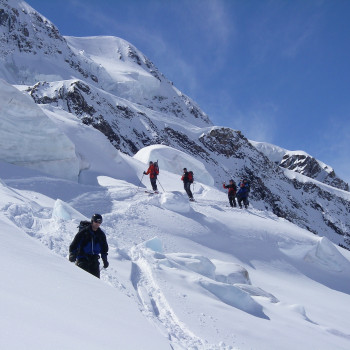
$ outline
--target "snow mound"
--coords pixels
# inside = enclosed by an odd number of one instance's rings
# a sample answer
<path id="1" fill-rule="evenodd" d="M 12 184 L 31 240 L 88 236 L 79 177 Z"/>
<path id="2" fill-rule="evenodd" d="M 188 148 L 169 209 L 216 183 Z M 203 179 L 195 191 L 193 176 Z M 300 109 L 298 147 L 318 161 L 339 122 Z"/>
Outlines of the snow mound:
<path id="1" fill-rule="evenodd" d="M 242 284 L 246 284 L 250 285 L 251 283 L 248 272 L 245 268 L 238 264 L 225 262 L 218 260 L 212 260 L 213 264 L 215 264 L 216 268 L 215 275 L 215 280 L 219 282 L 230 284 L 235 284 L 237 283 Z"/>
<path id="2" fill-rule="evenodd" d="M 0 160 L 10 163 L 42 171 L 47 174 L 66 179 L 77 181 L 79 172 L 79 161 L 75 153 L 75 146 L 55 125 L 40 109 L 29 96 L 25 95 L 13 87 L 0 79 L 0 99 L 2 102 L 2 107 L 0 111 L 0 128 L 1 132 L 0 143 Z"/>
<path id="3" fill-rule="evenodd" d="M 168 210 L 180 213 L 186 213 L 190 212 L 191 208 L 188 199 L 181 193 L 177 191 L 173 191 L 175 192 L 167 192 L 162 194 L 161 196 L 160 203 L 162 207 Z"/>
<path id="4" fill-rule="evenodd" d="M 81 219 L 84 217 L 79 212 L 70 206 L 70 205 L 59 199 L 57 199 L 54 205 L 52 214 L 52 218 L 66 221 L 74 219 Z"/>
<path id="5" fill-rule="evenodd" d="M 155 237 L 151 239 L 145 242 L 144 241 L 144 246 L 149 249 L 157 253 L 162 253 L 163 249 L 162 242 L 158 237 Z"/>
<path id="6" fill-rule="evenodd" d="M 279 301 L 275 296 L 270 293 L 269 293 L 258 287 L 250 285 L 244 284 L 235 284 L 235 287 L 237 287 L 242 290 L 248 293 L 249 295 L 253 296 L 266 298 L 272 303 L 278 303 Z"/>
<path id="7" fill-rule="evenodd" d="M 312 249 L 306 255 L 304 259 L 306 261 L 318 263 L 321 266 L 332 271 L 340 272 L 350 267 L 350 263 L 349 262 L 326 237 L 322 237 Z"/>
<path id="8" fill-rule="evenodd" d="M 210 186 L 214 186 L 214 180 L 205 167 L 202 163 L 193 157 L 183 152 L 167 146 L 163 145 L 153 145 L 151 146 L 145 147 L 138 151 L 134 156 L 134 158 L 146 164 L 150 161 L 154 161 L 158 160 L 158 162 L 160 169 L 160 175 L 162 174 L 162 170 L 165 170 L 169 172 L 174 173 L 182 174 L 185 167 L 190 171 L 191 170 L 193 171 L 195 180 L 202 183 Z"/>
<path id="9" fill-rule="evenodd" d="M 194 272 L 213 279 L 215 278 L 215 265 L 207 258 L 203 256 L 199 255 L 190 254 L 182 253 L 173 253 L 165 255 L 169 260 L 190 270 Z"/>
<path id="10" fill-rule="evenodd" d="M 225 284 L 218 282 L 213 282 L 205 280 L 202 280 L 198 283 L 204 288 L 215 296 L 221 301 L 231 306 L 239 309 L 255 316 L 263 318 L 267 318 L 267 316 L 263 313 L 262 306 L 253 300 L 251 296 L 247 293 L 236 287 L 232 285 Z"/>

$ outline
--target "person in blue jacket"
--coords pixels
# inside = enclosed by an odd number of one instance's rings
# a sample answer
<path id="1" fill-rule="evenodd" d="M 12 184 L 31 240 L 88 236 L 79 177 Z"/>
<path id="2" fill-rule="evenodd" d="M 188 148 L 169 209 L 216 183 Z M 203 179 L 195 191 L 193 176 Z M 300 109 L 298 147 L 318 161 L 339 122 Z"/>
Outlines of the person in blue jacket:
<path id="1" fill-rule="evenodd" d="M 248 180 L 246 179 L 242 179 L 244 180 L 241 180 L 238 186 L 239 189 L 236 195 L 239 207 L 242 209 L 242 200 L 246 209 L 247 209 L 249 205 L 249 201 L 248 198 L 250 190 L 250 186 Z"/>
<path id="2" fill-rule="evenodd" d="M 97 277 L 100 278 L 100 265 L 99 260 L 101 255 L 103 263 L 103 267 L 107 268 L 109 265 L 107 258 L 108 252 L 108 246 L 105 233 L 99 228 L 103 221 L 101 214 L 94 214 L 91 219 L 91 223 L 78 232 L 72 242 L 69 248 L 69 260 L 76 263 L 77 266 Z"/>

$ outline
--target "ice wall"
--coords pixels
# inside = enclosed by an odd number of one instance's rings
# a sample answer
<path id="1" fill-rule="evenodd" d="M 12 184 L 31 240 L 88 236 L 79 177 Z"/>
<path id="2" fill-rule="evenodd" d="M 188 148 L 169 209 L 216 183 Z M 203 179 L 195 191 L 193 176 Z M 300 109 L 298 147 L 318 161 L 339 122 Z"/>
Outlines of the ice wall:
<path id="1" fill-rule="evenodd" d="M 41 110 L 28 95 L 26 95 L 4 81 L 0 79 L 0 160 L 13 164 L 19 165 L 41 171 L 54 176 L 71 180 L 77 180 L 79 172 L 79 161 L 76 155 L 74 145 L 55 125 Z"/>

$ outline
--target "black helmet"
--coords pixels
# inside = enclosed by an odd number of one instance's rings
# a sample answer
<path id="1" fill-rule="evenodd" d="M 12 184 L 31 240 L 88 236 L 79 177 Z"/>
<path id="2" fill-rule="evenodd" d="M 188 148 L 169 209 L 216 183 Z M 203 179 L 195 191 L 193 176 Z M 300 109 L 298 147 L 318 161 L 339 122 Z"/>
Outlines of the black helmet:
<path id="1" fill-rule="evenodd" d="M 187 171 L 187 168 L 183 168 L 184 171 Z"/>
<path id="2" fill-rule="evenodd" d="M 234 182 L 234 180 L 232 179 L 230 179 L 229 182 Z"/>
<path id="3" fill-rule="evenodd" d="M 152 163 L 153 165 L 153 161 L 149 161 L 150 166 Z"/>
<path id="4" fill-rule="evenodd" d="M 91 219 L 91 222 L 102 223 L 103 221 L 102 216 L 99 214 L 94 214 Z"/>

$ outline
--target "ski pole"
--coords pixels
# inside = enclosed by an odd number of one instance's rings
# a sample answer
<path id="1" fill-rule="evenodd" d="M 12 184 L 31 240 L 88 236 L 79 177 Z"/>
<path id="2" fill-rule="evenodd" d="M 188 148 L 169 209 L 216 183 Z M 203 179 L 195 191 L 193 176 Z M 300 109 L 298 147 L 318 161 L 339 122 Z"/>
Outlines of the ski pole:
<path id="1" fill-rule="evenodd" d="M 143 174 L 137 188 L 137 192 L 136 190 L 137 193 L 142 182 L 142 180 L 144 176 L 144 174 Z"/>
<path id="2" fill-rule="evenodd" d="M 157 179 L 157 180 L 163 191 L 164 193 L 165 191 L 158 178 Z"/>

